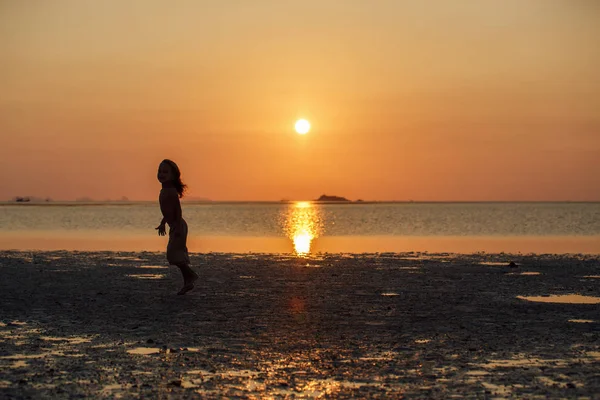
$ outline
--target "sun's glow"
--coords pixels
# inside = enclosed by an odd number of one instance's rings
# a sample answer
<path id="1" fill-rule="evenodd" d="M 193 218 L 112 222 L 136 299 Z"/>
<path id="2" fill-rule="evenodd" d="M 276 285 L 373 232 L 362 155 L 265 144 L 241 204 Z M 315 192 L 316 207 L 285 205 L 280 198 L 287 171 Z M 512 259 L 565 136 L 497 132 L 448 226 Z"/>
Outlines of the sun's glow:
<path id="1" fill-rule="evenodd" d="M 321 233 L 323 224 L 319 209 L 309 202 L 298 202 L 291 205 L 287 212 L 285 223 L 285 230 L 286 234 L 292 241 L 295 253 L 300 256 L 304 256 L 310 253 L 312 243 Z"/>
<path id="2" fill-rule="evenodd" d="M 299 119 L 295 124 L 295 131 L 299 134 L 304 134 L 308 133 L 311 127 L 310 122 L 305 119 Z"/>

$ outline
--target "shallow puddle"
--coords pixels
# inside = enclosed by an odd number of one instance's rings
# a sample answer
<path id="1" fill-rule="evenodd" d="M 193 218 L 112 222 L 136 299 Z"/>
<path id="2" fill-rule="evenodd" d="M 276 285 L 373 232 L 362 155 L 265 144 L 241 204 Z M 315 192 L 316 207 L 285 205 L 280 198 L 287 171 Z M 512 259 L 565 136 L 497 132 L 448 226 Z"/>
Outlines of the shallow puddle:
<path id="1" fill-rule="evenodd" d="M 559 375 L 560 381 L 553 379 L 549 377 L 543 376 L 536 377 L 537 380 L 542 384 L 546 386 L 553 387 L 558 387 L 563 388 L 567 387 L 567 381 L 576 387 L 583 385 L 579 382 L 577 382 L 565 375 Z"/>
<path id="2" fill-rule="evenodd" d="M 198 386 L 200 385 L 191 380 L 183 380 L 182 378 L 181 383 L 181 387 L 185 389 L 194 388 L 200 387 Z"/>
<path id="3" fill-rule="evenodd" d="M 132 384 L 124 384 L 126 385 L 118 384 L 113 384 L 109 385 L 105 385 L 101 391 L 100 393 L 104 396 L 112 396 L 115 398 L 122 398 L 124 393 L 119 393 L 131 388 Z"/>
<path id="4" fill-rule="evenodd" d="M 61 351 L 51 351 L 53 352 L 48 352 L 37 354 L 14 354 L 6 356 L 0 356 L 0 359 L 23 360 L 28 359 L 38 359 L 43 358 L 49 356 L 67 356 Z M 73 356 L 74 357 L 78 355 L 67 355 L 69 356 Z"/>
<path id="5" fill-rule="evenodd" d="M 128 277 L 140 279 L 150 279 L 154 280 L 159 279 L 164 279 L 165 277 L 165 275 L 159 274 L 130 274 L 126 276 Z"/>
<path id="6" fill-rule="evenodd" d="M 66 341 L 70 343 L 68 344 L 79 344 L 84 343 L 91 342 L 91 339 L 89 339 L 82 337 L 56 337 L 42 336 L 41 339 L 47 341 Z"/>
<path id="7" fill-rule="evenodd" d="M 15 362 L 9 367 L 12 369 L 24 368 L 28 366 L 28 363 L 24 361 L 20 360 Z"/>
<path id="8" fill-rule="evenodd" d="M 486 376 L 490 374 L 488 371 L 482 370 L 474 370 L 466 372 L 466 375 L 473 376 Z"/>
<path id="9" fill-rule="evenodd" d="M 491 266 L 509 266 L 509 262 L 502 262 L 488 261 L 484 261 L 479 263 L 480 265 Z M 517 265 L 518 267 L 518 264 Z"/>
<path id="10" fill-rule="evenodd" d="M 143 376 L 153 376 L 154 374 L 153 372 L 147 371 L 133 371 L 130 373 L 134 376 L 142 375 Z"/>
<path id="11" fill-rule="evenodd" d="M 34 383 L 33 385 L 32 383 L 32 387 L 37 390 L 42 389 L 48 390 L 55 389 L 57 385 L 55 384 L 38 383 Z"/>
<path id="12" fill-rule="evenodd" d="M 500 398 L 510 397 L 509 396 L 512 392 L 512 390 L 510 386 L 499 384 L 494 384 L 487 382 L 481 382 L 482 386 L 484 387 L 493 394 L 496 395 L 501 396 Z M 515 389 L 521 385 L 514 385 Z"/>
<path id="13" fill-rule="evenodd" d="M 223 375 L 233 377 L 244 377 L 242 378 L 256 377 L 259 373 L 258 371 L 246 370 L 228 370 L 223 373 Z"/>
<path id="14" fill-rule="evenodd" d="M 556 303 L 577 304 L 600 304 L 600 297 L 586 296 L 579 295 L 575 294 L 570 294 L 566 295 L 559 295 L 537 296 L 517 296 L 518 299 L 530 301 L 535 302 Z"/>
<path id="15" fill-rule="evenodd" d="M 298 396 L 301 398 L 326 398 L 334 396 L 340 392 L 343 388 L 358 389 L 367 386 L 377 386 L 376 384 L 363 382 L 354 382 L 345 380 L 323 379 L 316 379 L 308 382 L 302 386 L 299 386 L 293 389 L 275 389 L 276 394 L 285 398 Z"/>
<path id="16" fill-rule="evenodd" d="M 127 353 L 131 354 L 144 355 L 156 354 L 160 352 L 160 348 L 139 347 L 133 349 L 127 350 Z"/>
<path id="17" fill-rule="evenodd" d="M 196 370 L 190 370 L 184 373 L 188 374 L 206 376 L 212 376 L 216 375 L 216 373 L 210 372 L 207 370 L 203 370 L 200 369 Z"/>
<path id="18" fill-rule="evenodd" d="M 364 361 L 386 361 L 393 360 L 396 354 L 392 352 L 375 352 L 365 355 L 364 357 L 360 357 L 359 360 Z"/>
<path id="19" fill-rule="evenodd" d="M 529 272 L 511 273 L 506 274 L 509 275 L 516 275 L 531 276 L 535 276 L 540 275 L 542 274 L 540 272 L 532 271 Z"/>
<path id="20" fill-rule="evenodd" d="M 550 359 L 528 358 L 519 358 L 515 359 L 495 360 L 490 360 L 489 362 L 478 365 L 486 369 L 507 368 L 528 367 L 553 366 L 558 367 L 562 367 L 567 366 L 569 360 L 565 359 Z"/>
<path id="21" fill-rule="evenodd" d="M 600 360 L 600 351 L 594 351 L 590 352 L 587 352 L 586 355 L 591 358 L 594 358 L 596 360 Z"/>

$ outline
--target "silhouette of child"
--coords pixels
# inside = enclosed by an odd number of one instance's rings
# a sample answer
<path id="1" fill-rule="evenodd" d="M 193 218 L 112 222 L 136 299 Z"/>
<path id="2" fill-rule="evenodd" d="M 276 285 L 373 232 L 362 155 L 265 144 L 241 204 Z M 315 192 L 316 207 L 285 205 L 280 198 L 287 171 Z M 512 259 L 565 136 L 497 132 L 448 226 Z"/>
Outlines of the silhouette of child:
<path id="1" fill-rule="evenodd" d="M 184 282 L 182 288 L 177 294 L 181 296 L 194 288 L 194 282 L 198 279 L 198 275 L 190 268 L 190 264 L 186 242 L 187 238 L 188 229 L 186 221 L 182 217 L 182 211 L 179 199 L 182 197 L 187 186 L 181 181 L 181 174 L 179 169 L 175 162 L 165 159 L 160 164 L 158 170 L 157 177 L 162 186 L 159 197 L 160 208 L 163 216 L 160 224 L 156 229 L 160 236 L 166 236 L 166 231 L 165 224 L 169 224 L 169 239 L 167 247 L 167 259 L 170 264 L 175 265 L 179 268 L 182 274 Z"/>

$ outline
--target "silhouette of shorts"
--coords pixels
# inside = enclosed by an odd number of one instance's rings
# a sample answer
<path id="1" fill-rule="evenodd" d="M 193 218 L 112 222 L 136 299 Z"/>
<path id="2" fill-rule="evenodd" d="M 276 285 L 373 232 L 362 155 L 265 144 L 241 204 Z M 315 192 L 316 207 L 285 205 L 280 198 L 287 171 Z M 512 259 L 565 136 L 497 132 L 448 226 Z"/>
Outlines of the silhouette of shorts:
<path id="1" fill-rule="evenodd" d="M 188 226 L 185 220 L 181 219 L 180 223 L 170 226 L 169 235 L 169 241 L 167 247 L 167 259 L 170 264 L 190 263 L 188 254 L 187 243 Z"/>

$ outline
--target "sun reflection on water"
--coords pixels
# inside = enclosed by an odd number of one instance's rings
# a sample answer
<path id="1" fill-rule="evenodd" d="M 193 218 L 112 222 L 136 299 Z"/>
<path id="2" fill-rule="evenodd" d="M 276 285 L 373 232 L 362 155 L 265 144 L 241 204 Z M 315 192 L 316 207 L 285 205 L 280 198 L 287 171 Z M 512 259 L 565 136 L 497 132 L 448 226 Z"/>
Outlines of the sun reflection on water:
<path id="1" fill-rule="evenodd" d="M 310 253 L 312 242 L 322 234 L 322 220 L 321 213 L 318 207 L 309 202 L 298 202 L 290 205 L 287 211 L 286 218 L 284 224 L 284 229 L 286 236 L 292 240 L 295 253 L 301 256 L 304 256 Z"/>

